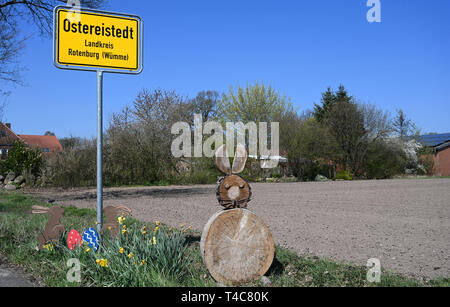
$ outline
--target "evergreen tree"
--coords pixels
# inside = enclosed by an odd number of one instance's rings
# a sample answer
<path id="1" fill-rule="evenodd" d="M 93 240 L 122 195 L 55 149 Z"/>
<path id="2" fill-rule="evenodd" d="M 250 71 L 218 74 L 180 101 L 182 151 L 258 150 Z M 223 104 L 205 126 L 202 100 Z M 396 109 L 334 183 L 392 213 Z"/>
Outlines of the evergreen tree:
<path id="1" fill-rule="evenodd" d="M 337 92 L 333 92 L 329 86 L 326 92 L 322 93 L 321 104 L 322 105 L 314 104 L 314 116 L 317 121 L 323 123 L 333 107 L 339 102 L 349 103 L 353 103 L 353 97 L 349 96 L 344 86 L 341 84 L 339 87 Z"/>
<path id="2" fill-rule="evenodd" d="M 322 122 L 326 115 L 332 107 L 334 104 L 335 98 L 336 98 L 330 87 L 328 87 L 327 91 L 323 93 L 322 92 L 321 104 L 323 105 L 314 104 L 314 116 L 318 122 Z"/>

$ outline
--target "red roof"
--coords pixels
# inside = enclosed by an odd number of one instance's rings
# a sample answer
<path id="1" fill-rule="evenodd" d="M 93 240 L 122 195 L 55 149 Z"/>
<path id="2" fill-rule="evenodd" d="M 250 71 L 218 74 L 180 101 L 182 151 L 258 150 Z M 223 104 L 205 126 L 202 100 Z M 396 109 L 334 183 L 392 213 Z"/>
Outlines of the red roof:
<path id="1" fill-rule="evenodd" d="M 54 151 L 62 151 L 63 149 L 59 141 L 56 136 L 49 136 L 43 135 L 45 136 L 35 135 L 18 135 L 23 141 L 31 147 L 35 147 L 36 146 L 40 148 L 41 150 L 48 149 L 53 152 Z"/>

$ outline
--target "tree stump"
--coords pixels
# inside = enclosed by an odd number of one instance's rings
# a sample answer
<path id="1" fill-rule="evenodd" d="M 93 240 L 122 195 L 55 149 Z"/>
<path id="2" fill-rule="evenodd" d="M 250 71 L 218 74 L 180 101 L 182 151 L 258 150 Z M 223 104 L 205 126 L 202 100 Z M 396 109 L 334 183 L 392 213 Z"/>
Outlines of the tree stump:
<path id="1" fill-rule="evenodd" d="M 274 242 L 271 233 L 263 221 L 250 211 L 242 208 L 237 208 L 219 212 L 212 216 L 206 225 L 203 231 L 200 244 L 203 260 L 209 271 L 215 280 L 221 283 L 229 285 L 237 285 L 261 278 L 267 271 L 271 265 L 274 257 Z"/>

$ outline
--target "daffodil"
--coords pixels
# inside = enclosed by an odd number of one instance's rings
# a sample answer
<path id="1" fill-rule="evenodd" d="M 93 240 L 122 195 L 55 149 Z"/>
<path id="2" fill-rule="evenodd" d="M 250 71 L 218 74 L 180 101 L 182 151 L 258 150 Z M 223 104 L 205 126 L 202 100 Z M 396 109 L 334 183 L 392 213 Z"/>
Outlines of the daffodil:
<path id="1" fill-rule="evenodd" d="M 145 259 L 141 261 L 141 265 L 144 265 L 146 263 Z"/>
<path id="2" fill-rule="evenodd" d="M 108 260 L 106 259 L 101 258 L 103 259 L 96 259 L 96 263 L 102 267 L 107 267 L 108 265 Z"/>
<path id="3" fill-rule="evenodd" d="M 53 251 L 54 249 L 54 247 L 52 243 L 47 243 L 49 244 L 43 245 L 43 248 L 49 251 Z"/>
<path id="4" fill-rule="evenodd" d="M 155 223 L 157 227 L 158 226 L 160 225 L 160 221 L 156 221 Z"/>
<path id="5" fill-rule="evenodd" d="M 157 237 L 153 236 L 153 245 L 156 245 L 156 238 Z"/>
<path id="6" fill-rule="evenodd" d="M 124 236 L 127 232 L 127 230 L 125 229 L 124 230 L 123 228 L 122 233 Z"/>
<path id="7" fill-rule="evenodd" d="M 130 259 L 134 257 L 134 255 L 131 251 L 128 255 L 128 259 L 129 257 Z"/>
<path id="8" fill-rule="evenodd" d="M 119 253 L 123 254 L 124 252 L 124 248 L 122 247 L 119 248 Z"/>
<path id="9" fill-rule="evenodd" d="M 146 235 L 148 233 L 146 231 L 142 231 L 142 235 Z"/>
<path id="10" fill-rule="evenodd" d="M 117 218 L 119 219 L 118 220 L 119 224 L 123 225 L 122 224 L 124 223 L 125 219 L 125 217 L 121 216 Z"/>
<path id="11" fill-rule="evenodd" d="M 159 229 L 158 225 L 157 228 L 156 226 L 154 230 L 155 232 L 159 230 Z"/>
<path id="12" fill-rule="evenodd" d="M 91 248 L 86 248 L 85 251 L 86 253 L 90 252 Z"/>

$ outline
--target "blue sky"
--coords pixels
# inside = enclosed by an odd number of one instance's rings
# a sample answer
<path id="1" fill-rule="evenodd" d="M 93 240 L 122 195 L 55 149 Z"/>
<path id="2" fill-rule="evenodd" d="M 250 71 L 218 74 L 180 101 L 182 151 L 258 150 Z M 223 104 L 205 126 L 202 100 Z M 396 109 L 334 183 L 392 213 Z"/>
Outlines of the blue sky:
<path id="1" fill-rule="evenodd" d="M 329 85 L 335 90 L 341 82 L 352 95 L 364 102 L 369 102 L 394 114 L 396 108 L 401 108 L 425 132 L 450 132 L 450 36 L 450 0 L 381 0 L 381 23 L 368 23 L 366 0 L 256 0 L 201 0 L 127 1 L 109 0 L 103 9 L 140 15 L 144 22 L 144 69 L 141 75 L 104 74 L 104 124 L 106 128 L 110 116 L 132 102 L 141 89 L 158 87 L 177 90 L 182 95 L 192 97 L 202 90 L 227 91 L 230 86 L 243 85 L 257 81 L 271 85 L 290 98 L 299 112 L 312 107 L 314 102 L 319 102 L 322 93 Z M 19 60 L 28 70 L 23 73 L 27 87 L 12 87 L 12 94 L 8 97 L 5 118 L 18 134 L 43 134 L 46 130 L 54 131 L 58 137 L 74 136 L 91 137 L 96 135 L 96 76 L 94 72 L 60 70 L 52 65 L 52 38 L 35 35 L 28 41 L 27 46 Z M 37 33 L 33 25 L 24 23 L 22 34 Z"/>

